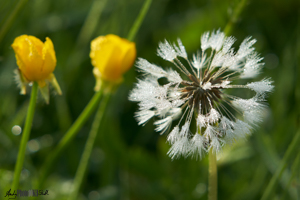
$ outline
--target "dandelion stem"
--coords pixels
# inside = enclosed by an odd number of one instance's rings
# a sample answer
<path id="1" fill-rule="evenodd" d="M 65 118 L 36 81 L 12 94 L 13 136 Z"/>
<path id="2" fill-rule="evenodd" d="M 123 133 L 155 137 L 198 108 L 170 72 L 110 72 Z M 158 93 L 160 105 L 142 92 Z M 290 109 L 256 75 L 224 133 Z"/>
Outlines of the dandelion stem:
<path id="1" fill-rule="evenodd" d="M 37 82 L 34 82 L 32 88 L 30 101 L 27 113 L 24 129 L 22 136 L 22 137 L 19 150 L 16 164 L 15 168 L 13 181 L 12 186 L 12 191 L 16 190 L 19 184 L 20 175 L 22 170 L 24 161 L 27 143 L 30 136 L 31 128 L 34 115 L 36 101 L 38 86 Z"/>
<path id="2" fill-rule="evenodd" d="M 211 148 L 209 152 L 209 172 L 208 189 L 208 200 L 217 200 L 217 168 L 216 153 L 212 151 L 214 150 Z"/>
<path id="3" fill-rule="evenodd" d="M 152 2 L 152 0 L 145 0 L 144 4 L 141 10 L 140 11 L 140 12 L 133 25 L 131 28 L 127 37 L 128 40 L 133 41 L 135 37 L 137 32 L 143 21 L 145 16 L 147 13 L 150 6 Z"/>
<path id="4" fill-rule="evenodd" d="M 11 26 L 13 21 L 14 21 L 17 15 L 23 7 L 27 2 L 29 0 L 19 0 L 19 1 L 16 5 L 13 10 L 10 14 L 9 16 L 1 28 L 0 33 L 0 44 L 2 40 L 5 35 Z"/>
<path id="5" fill-rule="evenodd" d="M 105 112 L 110 96 L 111 92 L 108 92 L 108 93 L 104 95 L 103 99 L 101 102 L 97 112 L 94 119 L 88 138 L 86 142 L 82 156 L 74 179 L 74 185 L 73 190 L 69 198 L 71 200 L 75 200 L 77 197 L 87 168 L 88 164 L 92 151 L 97 134 Z"/>
<path id="6" fill-rule="evenodd" d="M 46 159 L 41 168 L 41 173 L 40 179 L 38 184 L 39 188 L 43 185 L 44 181 L 48 174 L 53 164 L 62 151 L 70 142 L 76 135 L 76 134 L 80 129 L 96 108 L 97 104 L 98 105 L 103 92 L 101 89 L 100 91 L 96 92 L 90 101 L 77 119 L 69 129 L 62 139 L 60 141 L 56 147 Z"/>
<path id="7" fill-rule="evenodd" d="M 217 168 L 216 153 L 213 152 L 212 149 L 209 152 L 209 176 L 208 185 L 209 183 L 208 190 L 208 199 L 211 200 L 217 200 Z M 225 28 L 224 33 L 228 36 L 231 32 L 233 27 L 238 20 L 239 17 L 245 6 L 246 6 L 247 0 L 241 0 L 235 9 L 230 19 Z M 210 62 L 212 62 L 212 57 L 209 58 Z M 209 69 L 209 73 L 210 71 L 212 69 Z M 211 57 L 213 54 L 212 52 Z"/>
<path id="8" fill-rule="evenodd" d="M 280 164 L 275 173 L 268 184 L 267 188 L 266 188 L 262 197 L 261 200 L 266 200 L 271 199 L 271 197 L 272 193 L 276 186 L 283 172 L 287 165 L 288 160 L 289 160 L 295 151 L 298 147 L 300 142 L 300 130 L 298 130 L 288 148 L 284 155 L 283 159 L 282 159 Z"/>

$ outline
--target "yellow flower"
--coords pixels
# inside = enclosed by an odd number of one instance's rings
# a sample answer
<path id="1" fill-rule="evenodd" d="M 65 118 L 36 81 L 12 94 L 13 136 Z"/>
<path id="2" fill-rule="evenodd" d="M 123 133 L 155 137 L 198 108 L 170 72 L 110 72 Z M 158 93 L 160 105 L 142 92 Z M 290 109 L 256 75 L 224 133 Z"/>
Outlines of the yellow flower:
<path id="1" fill-rule="evenodd" d="M 52 42 L 50 38 L 46 37 L 46 41 L 44 43 L 36 37 L 27 35 L 22 35 L 14 39 L 12 46 L 13 50 L 14 48 L 15 55 L 19 69 L 17 73 L 20 82 L 21 90 L 21 94 L 26 94 L 26 84 L 34 81 L 38 82 L 41 91 L 47 102 L 47 99 L 48 87 L 46 87 L 48 82 L 52 84 L 58 93 L 58 94 L 62 94 L 60 88 L 53 73 L 51 73 L 55 70 L 57 60 L 56 59 L 54 47 Z"/>
<path id="2" fill-rule="evenodd" d="M 95 39 L 91 43 L 91 48 L 90 57 L 92 61 L 92 65 L 94 66 L 93 74 L 94 73 L 96 79 L 96 83 L 95 90 L 99 90 L 101 85 L 102 81 L 106 81 L 110 82 L 117 83 L 121 82 L 123 74 L 131 68 L 136 57 L 136 50 L 135 43 L 129 41 L 112 34 L 104 36 L 100 36 Z"/>

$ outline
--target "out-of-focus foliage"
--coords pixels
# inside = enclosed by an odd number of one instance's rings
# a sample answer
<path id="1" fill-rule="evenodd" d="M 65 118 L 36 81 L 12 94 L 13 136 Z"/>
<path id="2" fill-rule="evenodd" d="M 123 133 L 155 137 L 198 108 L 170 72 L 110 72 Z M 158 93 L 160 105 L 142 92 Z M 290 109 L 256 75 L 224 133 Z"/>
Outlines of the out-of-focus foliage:
<path id="1" fill-rule="evenodd" d="M 57 66 L 54 72 L 63 92 L 63 96 L 52 95 L 49 106 L 39 96 L 19 189 L 49 189 L 49 196 L 43 199 L 63 199 L 68 195 L 92 121 L 93 116 L 85 125 L 74 140 L 62 154 L 57 161 L 43 188 L 32 188 L 38 177 L 41 164 L 92 97 L 95 82 L 89 57 L 90 41 L 100 35 L 115 34 L 126 38 L 143 2 L 139 0 L 50 0 L 29 0 L 18 15 L 0 44 L 0 194 L 2 200 L 11 183 L 21 135 L 14 135 L 11 130 L 14 125 L 23 126 L 30 95 L 21 96 L 14 82 L 13 71 L 17 67 L 11 45 L 15 37 L 24 34 L 33 35 L 43 40 L 48 36 L 53 41 L 57 58 Z M 249 0 L 231 34 L 238 39 L 238 44 L 246 37 L 250 35 L 259 41 L 254 45 L 264 58 L 265 66 L 258 80 L 264 77 L 270 77 L 274 80 L 275 90 L 268 98 L 269 108 L 262 123 L 254 131 L 247 141 L 240 142 L 223 150 L 218 163 L 219 199 L 230 199 L 234 200 L 259 199 L 277 167 L 299 126 L 300 100 L 300 11 L 300 2 L 296 0 Z M 137 104 L 128 101 L 127 96 L 137 77 L 141 76 L 133 67 L 125 76 L 124 81 L 111 99 L 92 154 L 88 172 L 81 191 L 80 199 L 128 199 L 159 200 L 176 199 L 180 200 L 207 199 L 207 157 L 201 160 L 181 159 L 172 161 L 166 154 L 169 146 L 166 142 L 166 135 L 161 136 L 155 132 L 151 122 L 143 126 L 138 126 L 134 118 L 134 113 L 137 109 Z M 225 27 L 239 1 L 207 0 L 154 0 L 136 37 L 137 55 L 159 65 L 171 66 L 156 56 L 156 49 L 159 41 L 166 39 L 173 41 L 180 37 L 190 56 L 200 47 L 200 36 L 203 32 Z M 292 156 L 273 195 L 278 199 L 300 199 L 299 148 L 298 153 Z M 1 0 L 0 5 L 0 28 L 4 23 L 18 1 L 14 0 Z M 87 25 L 82 26 L 90 15 Z"/>

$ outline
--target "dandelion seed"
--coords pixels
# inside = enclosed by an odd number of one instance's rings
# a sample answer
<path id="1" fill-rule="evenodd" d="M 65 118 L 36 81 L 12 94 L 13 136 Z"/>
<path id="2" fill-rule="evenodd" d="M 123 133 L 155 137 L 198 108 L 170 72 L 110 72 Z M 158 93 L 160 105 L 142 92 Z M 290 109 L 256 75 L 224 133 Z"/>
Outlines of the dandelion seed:
<path id="1" fill-rule="evenodd" d="M 145 124 L 151 117 L 157 116 L 161 118 L 153 123 L 157 126 L 156 131 L 163 133 L 170 129 L 171 131 L 168 136 L 167 139 L 171 147 L 167 154 L 173 159 L 183 156 L 185 157 L 190 156 L 197 158 L 201 158 L 202 154 L 211 150 L 216 153 L 219 152 L 226 143 L 232 143 L 239 139 L 244 139 L 247 135 L 251 133 L 252 127 L 262 120 L 262 115 L 263 109 L 267 106 L 262 103 L 267 93 L 273 90 L 272 80 L 268 79 L 256 82 L 251 82 L 245 85 L 237 85 L 233 84 L 232 80 L 247 78 L 252 78 L 258 74 L 263 65 L 261 57 L 255 51 L 253 44 L 257 41 L 250 37 L 246 38 L 241 44 L 236 53 L 232 47 L 236 40 L 233 36 L 226 37 L 224 33 L 219 30 L 211 33 L 207 32 L 201 36 L 201 51 L 193 55 L 193 59 L 190 61 L 182 43 L 178 38 L 178 45 L 174 44 L 173 45 L 166 41 L 159 44 L 158 55 L 164 59 L 169 61 L 175 65 L 177 72 L 171 69 L 165 70 L 160 67 L 140 58 L 137 64 L 138 69 L 144 74 L 143 79 L 139 80 L 135 87 L 129 95 L 129 99 L 139 103 L 139 111 L 135 114 L 139 124 Z M 256 94 L 251 99 L 243 99 L 239 97 L 227 94 L 229 88 L 253 90 Z M 196 121 L 196 132 L 192 133 L 190 130 L 192 120 Z M 168 82 L 165 84 L 159 84 L 158 79 L 163 77 L 167 78 Z M 189 66 L 184 66 L 178 57 L 186 60 Z M 180 119 L 172 130 L 171 128 L 172 122 L 177 119 Z"/>
<path id="2" fill-rule="evenodd" d="M 178 139 L 179 137 L 179 127 L 177 126 L 175 126 L 171 132 L 169 134 L 167 138 L 167 141 L 171 144 L 173 145 Z"/>
<path id="3" fill-rule="evenodd" d="M 248 83 L 246 86 L 251 89 L 253 90 L 259 94 L 263 94 L 267 92 L 271 92 L 273 90 L 274 86 L 272 84 L 273 82 L 269 79 L 264 79 L 264 80 L 257 82 Z"/>
<path id="4" fill-rule="evenodd" d="M 199 134 L 196 133 L 191 140 L 191 148 L 189 154 L 193 156 L 194 157 L 202 159 L 200 158 L 202 158 L 202 154 L 206 151 L 205 149 L 205 145 L 206 141 L 204 137 Z"/>

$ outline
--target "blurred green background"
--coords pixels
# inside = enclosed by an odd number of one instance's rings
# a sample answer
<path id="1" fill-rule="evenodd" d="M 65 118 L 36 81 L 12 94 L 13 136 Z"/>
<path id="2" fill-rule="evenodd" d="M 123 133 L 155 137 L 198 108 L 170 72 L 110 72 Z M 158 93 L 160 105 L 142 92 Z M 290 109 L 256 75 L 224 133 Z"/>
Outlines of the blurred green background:
<path id="1" fill-rule="evenodd" d="M 49 196 L 35 199 L 63 199 L 67 198 L 93 119 L 93 115 L 56 162 L 43 188 L 33 188 L 33 183 L 37 180 L 39 170 L 43 162 L 94 94 L 93 88 L 95 83 L 89 57 L 90 41 L 98 36 L 112 33 L 126 38 L 130 29 L 142 6 L 144 1 L 138 0 L 29 0 L 22 8 L 0 42 L 0 199 L 5 199 L 4 196 L 11 183 L 21 135 L 14 135 L 11 130 L 14 125 L 23 126 L 30 95 L 21 96 L 16 86 L 13 71 L 17 66 L 11 45 L 15 37 L 24 34 L 34 35 L 44 41 L 46 36 L 53 40 L 58 62 L 54 72 L 63 92 L 63 96 L 51 95 L 50 104 L 46 105 L 39 95 L 19 189 L 49 189 Z M 243 141 L 224 149 L 218 162 L 219 199 L 241 200 L 245 199 L 259 199 L 263 193 L 299 127 L 300 101 L 300 0 L 249 0 L 232 30 L 231 35 L 236 36 L 238 45 L 246 36 L 252 36 L 258 40 L 254 46 L 264 59 L 265 67 L 257 80 L 270 76 L 274 81 L 275 89 L 268 99 L 269 108 L 266 113 L 263 123 L 255 129 L 247 141 Z M 137 109 L 136 103 L 128 102 L 128 94 L 139 75 L 133 67 L 125 76 L 125 80 L 113 96 L 110 101 L 94 147 L 86 178 L 81 189 L 80 200 L 108 200 L 112 199 L 131 200 L 166 200 L 173 199 L 180 200 L 207 199 L 208 160 L 206 155 L 202 160 L 183 158 L 173 161 L 166 155 L 169 146 L 166 142 L 166 135 L 161 136 L 154 131 L 153 120 L 144 126 L 138 126 L 133 114 Z M 171 66 L 155 55 L 158 42 L 164 40 L 174 41 L 180 37 L 190 56 L 200 48 L 200 36 L 204 31 L 223 30 L 230 19 L 239 1 L 209 0 L 154 0 L 135 39 L 138 57 L 142 57 L 157 65 Z M 300 143 L 288 163 L 272 198 L 277 199 L 300 199 Z M 19 1 L 15 0 L 0 0 L 0 28 L 4 24 L 13 9 Z"/>

